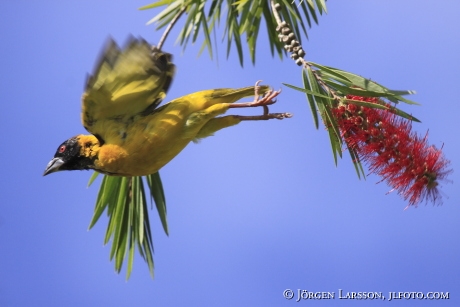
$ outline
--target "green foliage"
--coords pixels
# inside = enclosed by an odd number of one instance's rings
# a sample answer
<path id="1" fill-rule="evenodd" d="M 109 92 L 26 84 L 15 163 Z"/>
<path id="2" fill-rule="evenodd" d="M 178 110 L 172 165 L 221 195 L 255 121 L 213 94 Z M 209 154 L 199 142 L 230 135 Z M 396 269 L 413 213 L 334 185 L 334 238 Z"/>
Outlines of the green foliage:
<path id="1" fill-rule="evenodd" d="M 321 117 L 324 124 L 328 129 L 329 136 L 335 164 L 337 165 L 337 156 L 341 157 L 344 144 L 343 139 L 340 133 L 336 119 L 332 116 L 331 109 L 336 107 L 344 100 L 346 95 L 352 95 L 364 97 L 377 97 L 382 98 L 397 104 L 401 102 L 409 104 L 418 104 L 401 96 L 406 95 L 414 94 L 416 91 L 406 90 L 391 90 L 376 82 L 358 75 L 338 69 L 310 62 L 306 62 L 302 71 L 303 88 L 287 84 L 284 84 L 291 88 L 305 93 L 313 116 L 315 128 L 319 129 L 318 112 Z M 356 100 L 346 99 L 346 103 L 349 103 L 372 108 L 385 109 L 390 111 L 406 119 L 419 122 L 419 120 L 411 115 L 395 107 L 390 107 L 385 103 L 380 104 L 372 103 Z M 355 149 L 349 147 L 347 146 L 356 170 L 358 177 L 365 176 L 364 170 L 357 153 Z"/>
<path id="2" fill-rule="evenodd" d="M 112 238 L 112 246 L 110 254 L 110 259 L 115 261 L 115 269 L 119 274 L 127 256 L 127 261 L 126 278 L 128 279 L 132 271 L 134 259 L 134 253 L 136 245 L 140 254 L 147 263 L 152 277 L 154 273 L 153 250 L 153 245 L 146 199 L 143 178 L 141 177 L 120 177 L 104 175 L 102 181 L 92 219 L 89 226 L 89 230 L 95 225 L 104 211 L 108 214 L 109 221 L 104 241 L 106 245 Z M 156 173 L 145 177 L 150 191 L 151 201 L 154 201 L 166 234 L 168 234 L 168 230 L 166 216 L 166 206 L 164 194 L 159 173 Z M 99 174 L 96 171 L 91 177 L 88 185 L 91 185 Z"/>
<path id="3" fill-rule="evenodd" d="M 240 63 L 243 67 L 243 48 L 244 34 L 252 64 L 256 59 L 255 55 L 258 36 L 261 28 L 262 19 L 265 23 L 265 29 L 268 35 L 271 53 L 283 58 L 286 53 L 276 31 L 276 21 L 272 13 L 270 1 L 264 0 L 207 0 L 178 0 L 172 1 L 161 0 L 139 8 L 143 10 L 157 8 L 163 8 L 163 10 L 150 20 L 148 24 L 156 23 L 157 30 L 166 26 L 184 9 L 187 16 L 177 41 L 185 48 L 189 42 L 195 43 L 201 31 L 204 38 L 200 53 L 206 48 L 212 58 L 213 33 L 221 20 L 225 20 L 223 38 L 227 44 L 227 56 L 229 55 L 232 45 L 236 47 Z M 327 13 L 325 0 L 301 0 L 297 3 L 290 0 L 279 0 L 281 7 L 280 14 L 291 26 L 296 36 L 300 38 L 302 33 L 308 37 L 306 25 L 311 28 L 313 22 L 318 24 L 318 14 Z"/>

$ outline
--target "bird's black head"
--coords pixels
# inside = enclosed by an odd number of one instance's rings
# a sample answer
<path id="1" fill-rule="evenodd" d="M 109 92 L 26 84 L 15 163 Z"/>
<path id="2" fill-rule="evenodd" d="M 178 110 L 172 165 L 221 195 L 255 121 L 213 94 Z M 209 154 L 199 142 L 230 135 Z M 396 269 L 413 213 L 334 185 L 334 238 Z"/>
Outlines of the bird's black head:
<path id="1" fill-rule="evenodd" d="M 54 172 L 66 170 L 86 170 L 94 168 L 94 161 L 96 157 L 92 149 L 97 145 L 98 148 L 99 143 L 94 136 L 86 136 L 80 135 L 69 139 L 62 143 L 58 148 L 52 160 L 48 164 L 44 172 L 44 176 Z"/>

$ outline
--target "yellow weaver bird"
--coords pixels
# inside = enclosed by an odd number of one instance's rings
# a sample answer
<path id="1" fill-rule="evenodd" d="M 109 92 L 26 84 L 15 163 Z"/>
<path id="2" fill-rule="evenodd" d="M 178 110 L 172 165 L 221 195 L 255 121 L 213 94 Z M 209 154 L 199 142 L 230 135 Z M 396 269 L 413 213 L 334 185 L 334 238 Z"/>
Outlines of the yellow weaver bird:
<path id="1" fill-rule="evenodd" d="M 158 106 L 165 96 L 174 75 L 175 67 L 171 62 L 171 55 L 151 47 L 145 40 L 132 38 L 123 51 L 110 39 L 92 75 L 88 77 L 82 100 L 82 124 L 91 135 L 78 135 L 67 140 L 59 146 L 54 157 L 47 165 L 44 175 L 63 170 L 94 170 L 107 175 L 126 176 L 141 176 L 153 174 L 170 161 L 190 142 L 209 136 L 221 129 L 234 125 L 245 120 L 257 120 L 280 119 L 291 117 L 290 113 L 268 113 L 268 105 L 275 103 L 274 98 L 281 92 L 272 90 L 267 86 L 259 86 L 259 82 L 254 86 L 237 89 L 226 88 L 201 91 L 178 98 L 158 108 Z M 262 106 L 264 111 L 262 115 L 252 116 L 229 115 L 223 116 L 230 108 L 257 107 Z M 236 103 L 239 99 L 254 95 L 254 101 L 245 103 Z"/>

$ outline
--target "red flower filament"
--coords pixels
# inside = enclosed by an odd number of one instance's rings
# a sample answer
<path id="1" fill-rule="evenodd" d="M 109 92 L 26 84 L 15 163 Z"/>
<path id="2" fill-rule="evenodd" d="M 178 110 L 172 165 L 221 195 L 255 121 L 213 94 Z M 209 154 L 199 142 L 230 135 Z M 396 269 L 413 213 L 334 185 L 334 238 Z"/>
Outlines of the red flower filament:
<path id="1" fill-rule="evenodd" d="M 355 151 L 360 159 L 368 164 L 370 172 L 378 175 L 393 188 L 390 192 L 396 190 L 404 199 L 409 201 L 409 205 L 416 205 L 424 200 L 440 204 L 442 200 L 438 188 L 439 181 L 444 180 L 451 171 L 446 168 L 450 162 L 443 156 L 442 149 L 438 149 L 434 146 L 429 146 L 427 142 L 428 132 L 423 138 L 411 131 L 411 121 L 397 116 L 391 111 L 391 106 L 387 105 L 390 109 L 379 109 L 360 106 L 350 103 L 345 103 L 332 110 L 337 122 L 342 136 L 349 148 Z M 377 97 L 364 97 L 348 95 L 347 99 L 367 102 L 383 105 Z"/>

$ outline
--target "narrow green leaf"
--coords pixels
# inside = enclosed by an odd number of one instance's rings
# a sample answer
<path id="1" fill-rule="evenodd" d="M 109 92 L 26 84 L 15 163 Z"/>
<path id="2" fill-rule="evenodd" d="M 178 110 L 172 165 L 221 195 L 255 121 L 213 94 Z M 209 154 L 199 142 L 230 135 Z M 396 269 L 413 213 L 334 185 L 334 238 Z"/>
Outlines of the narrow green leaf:
<path id="1" fill-rule="evenodd" d="M 89 183 L 88 181 L 87 187 L 90 187 L 96 178 L 97 178 L 100 173 L 95 171 L 94 171 L 91 177 L 90 178 Z"/>
<path id="2" fill-rule="evenodd" d="M 421 122 L 420 120 L 413 116 L 397 108 L 393 108 L 390 110 L 399 116 L 400 116 L 411 121 L 420 122 Z"/>
<path id="3" fill-rule="evenodd" d="M 314 5 L 312 4 L 313 5 L 308 5 L 308 8 L 312 17 L 316 24 L 318 24 L 318 20 L 315 9 Z"/>
<path id="4" fill-rule="evenodd" d="M 409 120 L 417 122 L 421 122 L 420 120 L 409 114 L 395 107 L 390 107 L 386 105 L 373 103 L 362 101 L 357 100 L 347 99 L 347 103 L 349 103 L 360 106 L 372 108 L 388 110 L 388 111 L 396 114 L 397 115 Z"/>
<path id="5" fill-rule="evenodd" d="M 322 15 L 324 9 L 325 12 L 325 9 L 326 5 L 324 0 L 316 0 L 316 5 L 318 10 L 321 15 Z"/>
<path id="6" fill-rule="evenodd" d="M 147 176 L 147 180 L 150 190 L 151 195 L 155 203 L 164 230 L 167 235 L 169 235 L 167 220 L 166 213 L 166 205 L 165 198 L 160 176 L 158 172 L 157 173 Z"/>
<path id="7" fill-rule="evenodd" d="M 105 198 L 106 196 L 107 208 L 107 215 L 110 216 L 112 215 L 116 207 L 117 200 L 119 195 L 119 191 L 123 178 L 124 177 L 111 176 L 103 175 L 108 178 L 107 179 L 107 183 L 106 185 L 107 189 L 104 193 Z"/>
<path id="8" fill-rule="evenodd" d="M 206 22 L 205 19 L 205 13 L 203 9 L 204 3 L 203 1 L 197 8 L 197 11 L 194 18 L 193 23 L 194 24 L 193 31 L 194 32 L 193 36 L 192 43 L 195 43 L 199 33 L 200 33 L 200 29 L 203 22 L 203 21 Z"/>
<path id="9" fill-rule="evenodd" d="M 241 67 L 243 67 L 243 52 L 241 40 L 240 34 L 239 34 L 236 26 L 234 27 L 233 28 L 233 37 L 237 51 L 240 62 Z"/>
<path id="10" fill-rule="evenodd" d="M 180 35 L 180 44 L 185 48 L 190 38 L 190 34 L 192 33 L 194 26 L 195 28 L 194 20 L 196 19 L 197 9 L 196 5 L 190 5 L 188 8 L 186 21 Z"/>
<path id="11" fill-rule="evenodd" d="M 168 16 L 172 16 L 177 15 L 181 8 L 181 2 L 183 1 L 173 1 L 172 3 L 168 5 L 165 9 L 153 18 L 147 22 L 147 26 L 148 25 L 152 24 L 158 21 L 163 19 Z"/>
<path id="12" fill-rule="evenodd" d="M 144 207 L 148 207 L 147 206 L 144 187 L 143 180 L 140 180 L 139 191 L 139 201 L 137 204 L 138 220 L 137 218 L 138 222 L 137 226 L 139 235 L 138 236 L 138 241 L 143 244 L 144 238 L 144 231 L 145 219 L 149 219 L 149 216 L 144 216 Z"/>
<path id="13" fill-rule="evenodd" d="M 349 86 L 344 86 L 334 82 L 328 81 L 330 80 L 324 80 L 325 83 L 329 86 L 340 92 L 344 95 L 353 95 L 365 97 L 376 97 L 395 98 L 397 97 L 389 92 L 378 92 L 366 89 L 355 88 L 347 87 Z"/>
<path id="14" fill-rule="evenodd" d="M 307 7 L 307 1 L 302 1 L 301 3 L 301 7 L 305 17 L 307 21 L 308 26 L 310 29 L 312 25 L 311 20 L 309 15 L 309 11 Z M 308 35 L 306 35 L 307 37 L 308 39 Z M 311 0 L 307 0 L 309 1 Z"/>
<path id="15" fill-rule="evenodd" d="M 147 205 L 143 206 L 143 207 L 145 219 L 144 220 L 144 230 L 145 230 L 144 234 L 146 239 L 144 239 L 141 245 L 140 252 L 141 255 L 147 263 L 148 265 L 151 276 L 154 277 L 154 268 L 153 255 L 152 257 L 153 252 L 153 248 L 152 237 L 149 219 L 148 216 Z M 144 198 L 144 204 L 146 203 Z"/>
<path id="16" fill-rule="evenodd" d="M 305 71 L 305 69 L 302 69 L 302 79 L 305 91 L 310 91 L 310 93 L 305 93 L 310 107 L 316 129 L 319 129 L 319 118 L 318 118 L 316 102 L 313 95 L 311 93 L 312 93 L 310 83 L 308 79 L 308 77 Z"/>
<path id="17" fill-rule="evenodd" d="M 213 0 L 210 6 L 207 17 L 211 17 L 213 16 L 216 9 L 218 10 L 220 7 L 222 3 L 222 1 L 220 0 Z"/>
<path id="18" fill-rule="evenodd" d="M 119 246 L 116 247 L 115 256 L 115 266 L 117 273 L 121 273 L 120 272 L 122 268 L 124 258 L 126 254 L 126 249 L 128 237 L 127 233 L 123 233 L 121 237 L 120 238 Z M 113 244 L 112 247 L 113 249 Z"/>
<path id="19" fill-rule="evenodd" d="M 94 226 L 104 211 L 110 204 L 114 202 L 118 194 L 116 191 L 118 190 L 119 184 L 121 177 L 113 177 L 104 175 L 98 195 L 92 219 L 90 223 L 89 228 L 90 229 Z"/>
<path id="20" fill-rule="evenodd" d="M 342 74 L 340 70 L 332 69 L 326 66 L 321 65 L 314 63 L 314 66 L 319 69 L 316 71 L 318 72 L 322 75 L 325 72 L 332 76 L 332 77 L 346 80 L 348 84 L 352 84 L 352 80 L 349 79 L 346 74 L 343 73 Z"/>
<path id="21" fill-rule="evenodd" d="M 162 6 L 171 4 L 175 0 L 159 0 L 161 1 L 157 1 L 151 4 L 140 7 L 139 10 L 145 10 L 155 8 Z"/>
<path id="22" fill-rule="evenodd" d="M 112 250 L 110 255 L 110 259 L 112 259 L 118 246 L 122 227 L 119 226 L 122 225 L 125 208 L 127 204 L 127 196 L 129 188 L 129 181 L 131 180 L 126 177 L 120 177 L 122 178 L 118 195 L 116 206 L 112 216 L 110 216 L 108 231 L 106 235 L 106 241 L 108 242 L 109 238 L 113 233 Z"/>
<path id="23" fill-rule="evenodd" d="M 396 102 L 392 100 L 393 97 L 388 97 L 389 100 L 396 103 L 400 102 L 400 101 L 405 103 L 408 104 L 415 105 L 419 105 L 421 104 L 414 101 L 413 101 L 401 96 L 394 96 L 395 100 L 396 98 Z M 407 91 L 410 92 L 415 93 L 415 91 Z"/>
<path id="24" fill-rule="evenodd" d="M 310 63 L 319 68 L 331 77 L 334 73 L 337 74 L 336 79 L 343 84 L 347 86 L 345 87 L 333 81 L 333 78 L 323 80 L 330 86 L 339 89 L 344 93 L 372 97 L 386 97 L 390 100 L 396 103 L 400 101 L 410 104 L 419 104 L 415 102 L 401 97 L 403 95 L 408 95 L 415 94 L 415 91 L 411 90 L 391 90 L 378 83 L 371 80 L 355 74 L 334 68 L 314 63 Z M 348 88 L 352 85 L 359 88 Z M 348 82 L 343 82 L 345 78 Z"/>
<path id="25" fill-rule="evenodd" d="M 307 29 L 306 29 L 304 21 L 302 19 L 301 14 L 299 10 L 299 5 L 293 5 L 291 6 L 295 12 L 295 15 L 298 22 L 295 23 L 300 24 L 304 34 L 308 37 L 307 33 Z M 299 30 L 298 31 L 299 36 L 301 36 L 301 34 Z M 299 41 L 301 41 L 300 39 L 299 37 Z"/>
<path id="26" fill-rule="evenodd" d="M 126 252 L 128 255 L 126 275 L 126 280 L 128 280 L 130 276 L 132 270 L 134 257 L 134 241 L 136 241 L 138 237 L 136 233 L 137 229 L 136 228 L 136 205 L 139 201 L 138 195 L 139 191 L 139 181 L 142 181 L 142 177 L 136 177 L 138 176 L 132 178 L 132 186 L 131 193 L 132 197 L 129 203 L 128 220 L 128 224 L 127 228 L 128 232 L 127 237 L 127 243 Z M 124 257 L 120 260 L 123 262 Z"/>
<path id="27" fill-rule="evenodd" d="M 157 31 L 170 24 L 170 23 L 176 16 L 175 11 L 173 11 L 168 14 L 164 16 L 162 16 L 162 18 L 155 22 L 156 25 L 155 30 L 157 30 Z"/>
<path id="28" fill-rule="evenodd" d="M 318 93 L 313 91 L 313 90 L 297 87 L 286 83 L 281 83 L 284 85 L 298 91 L 304 92 L 304 93 L 312 95 L 319 98 L 329 98 L 328 96 L 324 95 Z"/>
<path id="29" fill-rule="evenodd" d="M 252 18 L 249 16 L 251 12 L 249 3 L 247 2 L 243 4 L 240 2 L 236 7 L 239 17 L 239 25 L 240 23 L 239 29 L 239 33 L 242 34 L 245 32 L 250 25 Z"/>
<path id="30" fill-rule="evenodd" d="M 327 129 L 329 136 L 335 165 L 338 163 L 337 154 L 338 153 L 339 153 L 341 157 L 341 147 L 336 145 L 337 143 L 337 137 L 333 129 L 330 129 L 333 127 L 333 123 L 331 123 L 328 117 L 326 112 L 327 106 L 322 103 L 319 104 L 317 104 L 318 108 L 319 108 L 320 114 Z M 341 140 L 339 140 L 338 139 L 339 145 Z"/>
<path id="31" fill-rule="evenodd" d="M 366 177 L 362 164 L 356 151 L 350 148 L 347 143 L 347 145 L 348 151 L 350 155 L 354 166 L 357 173 L 358 178 L 361 179 L 361 174 L 364 179 L 366 178 Z"/>
<path id="32" fill-rule="evenodd" d="M 318 72 L 325 83 L 327 84 L 330 82 L 334 83 L 333 84 L 337 83 L 342 84 L 349 87 L 354 86 L 353 83 L 346 79 L 342 78 L 338 77 L 340 76 L 330 74 L 324 70 L 320 71 L 318 69 L 317 73 Z"/>
<path id="33" fill-rule="evenodd" d="M 341 145 L 342 143 L 340 133 L 337 122 L 330 112 L 330 108 L 332 108 L 334 104 L 332 100 L 324 90 L 318 83 L 316 79 L 313 71 L 309 68 L 307 69 L 308 77 L 310 81 L 311 88 L 315 97 L 320 114 L 328 130 L 329 135 L 334 159 L 336 166 L 338 162 L 337 155 L 342 156 Z"/>
<path id="34" fill-rule="evenodd" d="M 275 21 L 271 11 L 268 5 L 264 5 L 263 8 L 263 13 L 266 24 L 266 29 L 268 34 L 269 40 L 270 50 L 273 57 L 274 52 L 276 48 L 276 50 L 281 60 L 285 51 L 277 35 Z"/>
<path id="35" fill-rule="evenodd" d="M 130 241 L 129 239 L 128 254 L 128 260 L 127 265 L 126 280 L 128 280 L 130 278 L 133 267 L 134 258 L 135 246 L 134 244 L 135 240 L 131 239 Z"/>
<path id="36" fill-rule="evenodd" d="M 330 132 L 330 138 L 332 149 L 333 147 L 335 162 L 337 166 L 337 159 L 336 154 L 337 152 L 341 158 L 342 156 L 342 150 L 341 146 L 342 144 L 342 140 L 340 132 L 337 121 L 336 120 L 333 116 L 330 110 L 330 107 L 326 106 L 325 106 L 324 110 L 327 118 L 328 127 L 327 127 Z"/>
<path id="37" fill-rule="evenodd" d="M 307 0 L 305 1 L 309 7 L 314 9 L 315 7 L 313 0 Z"/>
<path id="38" fill-rule="evenodd" d="M 416 91 L 414 90 L 388 90 L 388 92 L 396 96 L 407 95 L 411 95 L 416 94 Z"/>
<path id="39" fill-rule="evenodd" d="M 207 48 L 210 55 L 211 59 L 213 58 L 212 46 L 210 34 L 210 30 L 208 26 L 207 22 L 205 18 L 202 19 L 204 38 L 205 36 L 204 43 L 208 48 Z"/>
<path id="40" fill-rule="evenodd" d="M 285 4 L 284 5 L 285 10 L 281 10 L 280 12 L 282 16 L 283 19 L 290 25 L 291 25 L 291 29 L 294 33 L 296 37 L 299 41 L 301 44 L 301 33 L 299 27 L 299 22 L 300 18 L 296 11 L 297 7 L 292 5 L 289 0 L 281 0 L 281 2 Z M 302 23 L 301 20 L 300 23 Z"/>
<path id="41" fill-rule="evenodd" d="M 323 104 L 326 106 L 330 105 L 331 107 L 332 105 L 331 100 L 327 93 L 324 93 L 324 91 L 321 86 L 318 82 L 312 69 L 308 68 L 310 69 L 307 69 L 308 76 L 313 94 L 318 105 L 319 104 Z"/>

